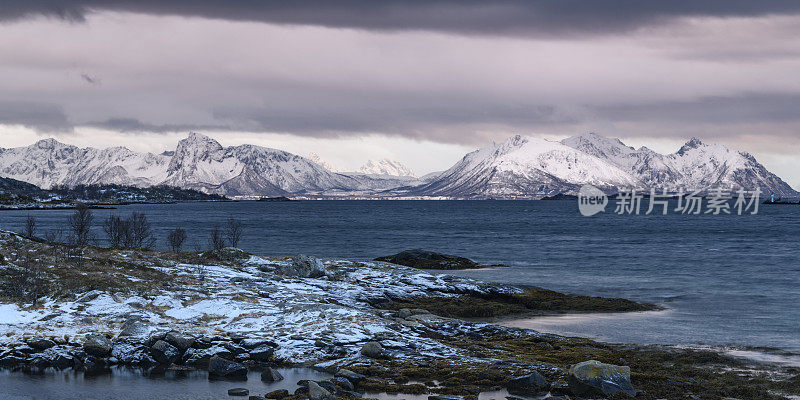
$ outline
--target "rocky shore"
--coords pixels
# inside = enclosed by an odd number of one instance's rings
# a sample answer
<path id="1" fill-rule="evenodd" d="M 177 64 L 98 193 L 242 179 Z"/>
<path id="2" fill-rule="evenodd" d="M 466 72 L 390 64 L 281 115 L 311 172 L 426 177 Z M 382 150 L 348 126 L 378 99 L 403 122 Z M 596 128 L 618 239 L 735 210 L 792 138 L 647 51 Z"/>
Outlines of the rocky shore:
<path id="1" fill-rule="evenodd" d="M 0 232 L 0 295 L 0 366 L 22 373 L 39 373 L 48 369 L 76 369 L 88 374 L 107 374 L 114 365 L 156 372 L 171 369 L 198 369 L 208 371 L 209 379 L 242 379 L 250 371 L 262 371 L 261 379 L 268 382 L 282 379 L 276 367 L 304 366 L 332 373 L 333 379 L 299 382 L 295 392 L 247 393 L 232 386 L 232 395 L 291 400 L 297 399 L 356 398 L 375 393 L 405 393 L 431 396 L 435 400 L 476 397 L 482 392 L 504 389 L 512 396 L 562 398 L 723 399 L 778 399 L 800 394 L 799 371 L 776 366 L 757 365 L 708 351 L 672 348 L 623 346 L 502 327 L 479 321 L 466 321 L 433 307 L 440 302 L 451 308 L 468 299 L 528 299 L 526 289 L 431 273 L 385 262 L 362 262 L 301 256 L 286 258 L 259 257 L 234 248 L 200 254 L 106 249 L 90 247 L 76 254 L 59 246 L 32 241 L 9 232 Z M 35 301 L 15 299 L 8 283 L 27 270 L 35 270 L 40 283 Z M 541 304 L 553 305 L 536 297 L 526 303 L 530 312 Z M 559 303 L 559 308 L 595 301 L 582 295 L 580 301 Z"/>

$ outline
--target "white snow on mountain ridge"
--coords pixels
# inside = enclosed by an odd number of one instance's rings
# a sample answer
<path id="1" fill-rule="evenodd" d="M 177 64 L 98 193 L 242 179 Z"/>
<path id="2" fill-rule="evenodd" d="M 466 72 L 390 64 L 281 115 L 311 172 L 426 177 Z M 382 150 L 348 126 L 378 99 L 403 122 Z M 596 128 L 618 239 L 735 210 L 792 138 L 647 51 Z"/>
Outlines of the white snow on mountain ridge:
<path id="1" fill-rule="evenodd" d="M 395 176 L 416 178 L 417 176 L 407 167 L 401 163 L 393 160 L 386 159 L 382 159 L 377 161 L 369 160 L 356 172 L 365 174 Z"/>

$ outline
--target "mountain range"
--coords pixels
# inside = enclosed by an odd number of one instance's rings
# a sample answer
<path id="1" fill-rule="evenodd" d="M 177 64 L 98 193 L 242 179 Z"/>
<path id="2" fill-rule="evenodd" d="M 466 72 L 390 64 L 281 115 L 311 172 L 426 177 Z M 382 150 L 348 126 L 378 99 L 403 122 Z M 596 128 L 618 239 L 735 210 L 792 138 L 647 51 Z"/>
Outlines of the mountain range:
<path id="1" fill-rule="evenodd" d="M 591 133 L 576 136 L 557 142 L 526 136 L 514 136 L 501 143 L 494 143 L 466 155 L 448 170 L 418 178 L 406 166 L 391 160 L 368 161 L 358 172 L 334 172 L 317 157 L 315 161 L 285 151 L 252 145 L 224 147 L 218 142 L 202 134 L 190 133 L 188 137 L 179 141 L 175 150 L 159 154 L 135 152 L 123 147 L 104 148 L 78 148 L 49 138 L 25 147 L 0 149 L 0 177 L 12 178 L 42 187 L 111 184 L 143 187 L 164 185 L 235 197 L 281 196 L 310 197 L 381 198 L 393 197 L 478 198 L 538 198 L 560 193 L 575 193 L 582 184 L 591 184 L 612 192 L 618 188 L 669 188 L 705 189 L 719 186 L 753 188 L 785 197 L 798 196 L 797 192 L 748 154 L 692 139 L 674 154 L 662 155 L 644 147 L 635 150 L 620 141 Z"/>

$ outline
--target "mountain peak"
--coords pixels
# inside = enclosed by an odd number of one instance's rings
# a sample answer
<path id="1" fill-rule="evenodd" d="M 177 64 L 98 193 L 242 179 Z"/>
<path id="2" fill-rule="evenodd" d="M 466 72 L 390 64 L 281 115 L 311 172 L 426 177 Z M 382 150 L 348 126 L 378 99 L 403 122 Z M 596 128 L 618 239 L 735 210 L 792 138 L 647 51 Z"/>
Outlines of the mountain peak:
<path id="1" fill-rule="evenodd" d="M 198 133 L 194 132 L 190 132 L 186 138 L 179 141 L 178 146 L 179 149 L 184 148 L 200 148 L 209 151 L 218 150 L 222 149 L 221 144 L 215 140 L 205 135 Z"/>
<path id="2" fill-rule="evenodd" d="M 689 151 L 689 150 L 696 149 L 706 145 L 701 140 L 695 137 L 693 137 L 688 141 L 678 150 L 677 154 L 682 155 Z"/>
<path id="3" fill-rule="evenodd" d="M 416 177 L 416 175 L 407 167 L 401 163 L 393 160 L 385 159 L 381 159 L 379 160 L 369 160 L 357 171 L 360 173 L 382 175 Z"/>
<path id="4" fill-rule="evenodd" d="M 43 139 L 36 142 L 31 146 L 41 149 L 48 149 L 46 150 L 69 146 L 53 138 L 46 138 L 48 139 Z"/>

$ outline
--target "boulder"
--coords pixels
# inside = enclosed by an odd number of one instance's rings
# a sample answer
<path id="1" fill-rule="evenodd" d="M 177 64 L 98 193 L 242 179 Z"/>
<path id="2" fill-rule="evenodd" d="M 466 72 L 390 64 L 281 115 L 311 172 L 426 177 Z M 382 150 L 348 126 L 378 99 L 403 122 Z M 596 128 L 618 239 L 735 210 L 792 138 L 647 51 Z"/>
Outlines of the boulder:
<path id="1" fill-rule="evenodd" d="M 238 344 L 247 349 L 252 349 L 263 346 L 269 346 L 274 348 L 278 347 L 274 341 L 266 339 L 244 339 Z"/>
<path id="2" fill-rule="evenodd" d="M 249 394 L 249 390 L 245 388 L 234 388 L 228 390 L 228 395 L 231 396 L 248 396 Z"/>
<path id="3" fill-rule="evenodd" d="M 288 396 L 289 396 L 289 394 L 288 390 L 284 389 L 280 389 L 267 393 L 264 397 L 268 399 L 279 400 Z"/>
<path id="4" fill-rule="evenodd" d="M 513 378 L 508 381 L 507 386 L 509 393 L 522 394 L 528 394 L 533 395 L 548 391 L 548 383 L 542 375 L 535 371 L 529 374 Z"/>
<path id="5" fill-rule="evenodd" d="M 151 351 L 148 347 L 135 342 L 125 341 L 120 341 L 122 342 L 115 343 L 111 352 L 111 356 L 117 359 L 119 363 L 126 365 L 149 367 L 157 363 L 154 358 L 150 355 Z"/>
<path id="6" fill-rule="evenodd" d="M 247 379 L 247 375 L 248 369 L 243 364 L 227 360 L 218 356 L 213 356 L 209 361 L 208 367 L 209 377 L 211 379 Z"/>
<path id="7" fill-rule="evenodd" d="M 452 270 L 481 268 L 481 265 L 467 258 L 418 249 L 406 250 L 393 255 L 380 257 L 373 260 L 378 261 L 382 261 L 400 265 L 423 269 L 433 269 Z"/>
<path id="8" fill-rule="evenodd" d="M 34 338 L 27 341 L 28 346 L 38 351 L 42 351 L 51 348 L 57 344 L 52 340 L 44 338 Z"/>
<path id="9" fill-rule="evenodd" d="M 282 275 L 295 277 L 310 278 L 319 278 L 327 275 L 327 271 L 325 268 L 323 263 L 317 258 L 303 255 L 298 256 L 293 258 L 292 263 L 287 265 L 285 264 L 278 265 L 275 272 Z"/>
<path id="10" fill-rule="evenodd" d="M 88 356 L 83 363 L 83 369 L 86 374 L 91 375 L 95 375 L 104 373 L 108 371 L 108 367 L 104 360 L 102 359 L 91 356 Z"/>
<path id="11" fill-rule="evenodd" d="M 104 357 L 108 356 L 114 346 L 106 336 L 98 334 L 87 334 L 84 343 L 83 348 L 86 353 L 93 356 L 98 357 Z"/>
<path id="12" fill-rule="evenodd" d="M 214 346 L 204 349 L 191 348 L 186 351 L 183 356 L 182 362 L 187 365 L 198 366 L 206 366 L 213 356 L 219 356 L 224 358 L 233 356 L 233 354 L 227 349 L 221 346 L 214 345 Z"/>
<path id="13" fill-rule="evenodd" d="M 283 380 L 284 378 L 278 371 L 272 368 L 268 367 L 262 371 L 261 376 L 261 380 L 265 382 L 274 382 Z"/>
<path id="14" fill-rule="evenodd" d="M 345 378 L 351 382 L 355 386 L 356 386 L 365 379 L 366 379 L 366 375 L 359 374 L 347 369 L 340 369 L 336 372 L 335 376 Z"/>
<path id="15" fill-rule="evenodd" d="M 620 366 L 602 363 L 595 360 L 591 360 L 576 364 L 570 367 L 568 374 L 569 387 L 573 394 L 580 396 L 613 396 L 620 392 L 633 396 L 639 393 L 634 389 L 630 380 L 630 368 L 626 366 Z"/>
<path id="16" fill-rule="evenodd" d="M 151 348 L 151 355 L 158 363 L 163 364 L 171 364 L 177 360 L 181 354 L 180 350 L 176 347 L 162 340 L 158 340 Z"/>
<path id="17" fill-rule="evenodd" d="M 361 354 L 367 357 L 374 358 L 378 358 L 382 356 L 384 350 L 381 344 L 378 342 L 372 341 L 374 342 L 368 342 L 364 344 L 361 350 Z"/>
<path id="18" fill-rule="evenodd" d="M 354 391 L 356 389 L 355 388 L 353 384 L 349 379 L 342 377 L 335 377 L 330 379 L 331 382 L 340 390 L 350 391 Z"/>
<path id="19" fill-rule="evenodd" d="M 331 393 L 327 390 L 321 387 L 320 385 L 313 381 L 308 381 L 308 395 L 310 400 L 322 400 L 326 398 L 331 398 Z"/>
<path id="20" fill-rule="evenodd" d="M 169 331 L 165 336 L 164 341 L 165 341 L 178 349 L 183 352 L 190 348 L 195 343 L 195 338 L 187 335 L 184 335 L 176 331 Z"/>
<path id="21" fill-rule="evenodd" d="M 257 361 L 267 361 L 271 358 L 274 353 L 275 349 L 267 345 L 263 345 L 250 351 L 250 359 Z"/>
<path id="22" fill-rule="evenodd" d="M 152 332 L 154 328 L 153 326 L 138 319 L 128 319 L 122 326 L 120 333 L 118 335 L 119 338 L 127 338 L 146 339 L 151 332 Z"/>

